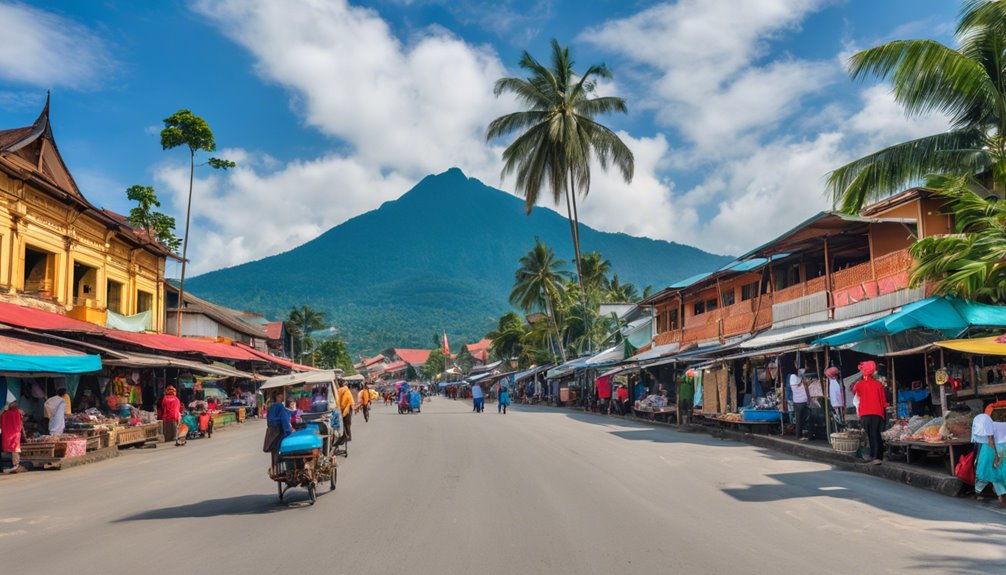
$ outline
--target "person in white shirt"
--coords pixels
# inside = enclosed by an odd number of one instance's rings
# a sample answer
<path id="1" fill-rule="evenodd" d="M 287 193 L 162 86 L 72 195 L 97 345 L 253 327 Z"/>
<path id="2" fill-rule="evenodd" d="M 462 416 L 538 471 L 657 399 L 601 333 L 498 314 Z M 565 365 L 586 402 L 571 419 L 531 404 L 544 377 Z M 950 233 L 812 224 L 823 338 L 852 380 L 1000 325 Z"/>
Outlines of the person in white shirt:
<path id="1" fill-rule="evenodd" d="M 805 370 L 801 367 L 796 374 L 791 374 L 789 378 L 789 385 L 791 389 L 794 412 L 794 418 L 796 429 L 796 437 L 801 441 L 808 441 L 808 438 L 804 436 L 805 428 L 809 422 L 808 397 L 807 388 L 803 378 Z"/>
<path id="2" fill-rule="evenodd" d="M 845 425 L 846 399 L 846 395 L 845 390 L 840 380 L 840 373 L 837 367 L 831 366 L 824 371 L 828 381 L 829 398 L 835 417 L 836 423 L 840 425 Z"/>
<path id="3" fill-rule="evenodd" d="M 65 393 L 65 389 L 59 389 L 54 396 L 47 399 L 43 406 L 46 417 L 49 419 L 49 435 L 61 435 L 65 427 L 65 412 L 66 406 Z"/>

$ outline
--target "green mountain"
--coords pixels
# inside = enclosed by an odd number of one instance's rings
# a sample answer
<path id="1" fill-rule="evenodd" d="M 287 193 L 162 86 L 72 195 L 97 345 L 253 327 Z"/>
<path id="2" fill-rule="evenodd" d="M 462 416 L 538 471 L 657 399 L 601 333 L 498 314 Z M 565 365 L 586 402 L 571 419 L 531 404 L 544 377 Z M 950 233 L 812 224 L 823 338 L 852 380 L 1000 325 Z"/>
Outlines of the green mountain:
<path id="1" fill-rule="evenodd" d="M 446 330 L 455 350 L 461 343 L 479 340 L 509 308 L 508 297 L 518 259 L 533 247 L 536 235 L 569 262 L 573 261 L 568 220 L 549 209 L 535 209 L 530 216 L 524 214 L 523 200 L 467 177 L 457 168 L 427 177 L 398 199 L 336 226 L 312 241 L 284 253 L 192 278 L 186 285 L 193 293 L 222 305 L 262 313 L 271 318 L 284 318 L 291 308 L 304 304 L 325 311 L 340 331 L 353 355 L 372 353 L 391 346 L 430 348 L 434 335 Z M 720 267 L 730 259 L 678 244 L 581 227 L 582 251 L 599 251 L 623 281 L 662 288 L 677 280 Z"/>

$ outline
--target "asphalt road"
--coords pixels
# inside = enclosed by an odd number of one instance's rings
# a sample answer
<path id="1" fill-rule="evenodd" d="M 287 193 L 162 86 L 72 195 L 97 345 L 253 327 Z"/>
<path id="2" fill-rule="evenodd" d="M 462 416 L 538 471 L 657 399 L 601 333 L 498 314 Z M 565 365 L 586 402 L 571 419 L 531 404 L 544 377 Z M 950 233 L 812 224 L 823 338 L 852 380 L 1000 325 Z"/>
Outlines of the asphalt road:
<path id="1" fill-rule="evenodd" d="M 0 562 L 2 573 L 343 573 L 347 574 L 704 573 L 1003 573 L 1006 569 L 1006 515 L 988 505 L 949 497 L 707 436 L 560 410 L 516 407 L 503 417 L 490 404 L 484 414 L 473 414 L 468 403 L 437 398 L 418 414 L 400 416 L 389 407 L 377 407 L 368 425 L 358 418 L 348 460 L 340 461 L 338 489 L 321 488 L 317 504 L 308 507 L 306 490 L 293 490 L 282 505 L 267 474 L 268 456 L 260 451 L 264 424 L 256 421 L 183 446 L 124 452 L 120 458 L 67 470 L 0 477 Z"/>

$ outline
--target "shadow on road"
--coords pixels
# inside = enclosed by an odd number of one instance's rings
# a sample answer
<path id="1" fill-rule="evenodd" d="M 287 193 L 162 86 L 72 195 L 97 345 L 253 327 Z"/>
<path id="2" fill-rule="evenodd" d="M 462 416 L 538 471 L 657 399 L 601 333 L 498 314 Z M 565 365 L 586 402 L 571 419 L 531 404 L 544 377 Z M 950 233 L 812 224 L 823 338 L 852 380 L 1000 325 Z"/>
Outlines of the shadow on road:
<path id="1" fill-rule="evenodd" d="M 871 477 L 849 473 L 838 473 L 832 470 L 771 474 L 765 476 L 778 483 L 751 485 L 741 488 L 726 488 L 721 491 L 741 502 L 752 503 L 774 502 L 798 498 L 827 497 L 838 500 L 855 500 L 892 513 L 906 515 L 923 520 L 974 522 L 977 509 L 967 505 L 946 505 L 932 506 L 911 497 L 906 501 L 900 498 L 892 498 L 887 491 L 874 492 L 870 488 Z M 983 516 L 981 520 L 997 523 L 1004 527 L 1001 531 L 984 532 L 983 541 L 990 541 L 994 538 L 1006 544 L 1006 516 L 993 512 Z"/>
<path id="2" fill-rule="evenodd" d="M 136 521 L 193 518 L 205 518 L 223 516 L 259 515 L 276 513 L 311 505 L 306 490 L 293 489 L 284 496 L 284 501 L 280 502 L 275 494 L 267 495 L 263 494 L 247 495 L 219 499 L 207 500 L 195 503 L 150 510 L 114 520 L 113 523 Z M 318 494 L 319 501 L 328 492 L 322 492 Z"/>

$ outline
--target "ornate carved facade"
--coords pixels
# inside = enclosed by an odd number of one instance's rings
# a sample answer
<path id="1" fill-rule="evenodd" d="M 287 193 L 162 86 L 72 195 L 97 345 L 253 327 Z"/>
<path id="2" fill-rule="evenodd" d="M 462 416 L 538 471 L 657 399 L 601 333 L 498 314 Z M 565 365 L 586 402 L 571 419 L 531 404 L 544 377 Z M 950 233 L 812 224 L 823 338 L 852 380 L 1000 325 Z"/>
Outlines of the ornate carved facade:
<path id="1" fill-rule="evenodd" d="M 109 310 L 126 316 L 150 310 L 152 318 L 148 328 L 160 332 L 163 328 L 165 258 L 174 256 L 161 246 L 130 228 L 123 216 L 92 206 L 81 193 L 58 152 L 49 121 L 49 101 L 33 126 L 0 131 L 0 298 L 59 312 L 104 326 Z"/>

